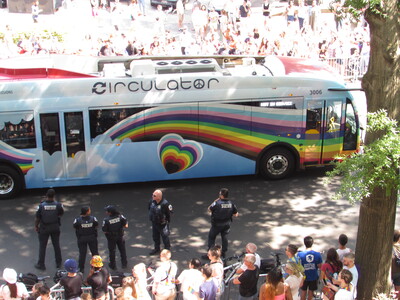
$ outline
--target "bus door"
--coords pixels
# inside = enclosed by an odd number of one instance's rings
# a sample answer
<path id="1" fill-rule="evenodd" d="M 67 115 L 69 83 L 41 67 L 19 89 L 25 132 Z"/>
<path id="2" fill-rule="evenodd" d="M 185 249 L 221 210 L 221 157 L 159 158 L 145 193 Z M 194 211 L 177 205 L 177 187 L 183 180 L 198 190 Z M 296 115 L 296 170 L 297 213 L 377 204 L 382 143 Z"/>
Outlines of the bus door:
<path id="1" fill-rule="evenodd" d="M 334 155 L 340 152 L 342 143 L 342 139 L 340 138 L 341 128 L 341 119 L 343 106 L 343 102 L 340 100 L 312 100 L 307 102 L 306 124 L 305 139 L 305 156 L 304 165 L 313 165 L 326 164 L 333 160 Z"/>
<path id="2" fill-rule="evenodd" d="M 83 112 L 48 113 L 40 114 L 40 119 L 41 133 L 43 152 L 44 178 L 50 180 L 57 180 L 77 178 L 82 178 L 87 176 L 87 172 L 85 146 L 83 119 Z"/>

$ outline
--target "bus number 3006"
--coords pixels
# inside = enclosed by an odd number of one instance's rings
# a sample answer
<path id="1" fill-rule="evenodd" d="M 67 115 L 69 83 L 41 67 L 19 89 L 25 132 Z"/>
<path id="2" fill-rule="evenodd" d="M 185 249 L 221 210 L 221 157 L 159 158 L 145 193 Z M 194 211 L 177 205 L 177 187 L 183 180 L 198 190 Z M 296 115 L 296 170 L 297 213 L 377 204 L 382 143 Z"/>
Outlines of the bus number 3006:
<path id="1" fill-rule="evenodd" d="M 322 95 L 322 90 L 310 90 L 310 95 Z"/>

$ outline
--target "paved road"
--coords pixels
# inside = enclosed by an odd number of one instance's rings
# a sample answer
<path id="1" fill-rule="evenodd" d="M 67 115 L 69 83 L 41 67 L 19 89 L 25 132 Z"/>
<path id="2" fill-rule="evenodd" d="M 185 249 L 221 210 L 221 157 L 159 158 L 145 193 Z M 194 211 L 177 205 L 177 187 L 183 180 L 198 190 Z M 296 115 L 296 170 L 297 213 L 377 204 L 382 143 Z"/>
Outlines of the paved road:
<path id="1" fill-rule="evenodd" d="M 209 228 L 209 216 L 206 211 L 207 206 L 216 198 L 220 187 L 230 188 L 231 198 L 238 206 L 240 215 L 232 225 L 228 255 L 241 253 L 246 243 L 253 242 L 259 246 L 259 254 L 266 259 L 273 252 L 281 250 L 290 242 L 301 246 L 304 235 L 312 235 L 315 239 L 315 249 L 322 251 L 335 246 L 338 235 L 345 232 L 350 238 L 349 246 L 354 249 L 358 218 L 358 205 L 352 206 L 345 200 L 334 201 L 330 198 L 338 183 L 327 186 L 323 184 L 324 170 L 318 169 L 299 173 L 288 179 L 277 181 L 268 181 L 252 176 L 227 177 L 221 178 L 127 184 L 56 189 L 57 199 L 64 204 L 66 212 L 62 219 L 62 239 L 61 243 L 63 258 L 79 258 L 75 235 L 72 226 L 73 219 L 79 214 L 81 205 L 90 205 L 95 216 L 102 220 L 104 216 L 104 207 L 108 204 L 117 204 L 129 221 L 129 226 L 126 237 L 129 267 L 141 262 L 148 263 L 157 259 L 147 255 L 152 248 L 151 230 L 147 212 L 147 204 L 154 189 L 161 188 L 174 207 L 171 236 L 173 257 L 177 262 L 180 270 L 186 267 L 186 261 L 193 257 L 199 257 L 205 253 L 207 235 Z M 43 197 L 46 189 L 24 191 L 17 199 L 1 201 L 0 235 L 2 242 L 0 248 L 0 270 L 6 267 L 13 267 L 19 272 L 32 272 L 43 275 L 47 274 L 53 276 L 55 272 L 54 253 L 50 244 L 46 258 L 47 272 L 38 272 L 33 268 L 38 256 L 38 242 L 33 224 L 36 207 Z M 99 246 L 101 257 L 107 258 L 106 238 L 99 232 Z"/>
<path id="2" fill-rule="evenodd" d="M 62 245 L 63 258 L 78 257 L 76 241 L 71 221 L 79 214 L 81 205 L 90 205 L 95 216 L 102 220 L 105 215 L 103 208 L 108 204 L 117 204 L 122 212 L 129 220 L 129 227 L 127 231 L 127 244 L 130 266 L 142 261 L 149 262 L 152 258 L 146 254 L 152 249 L 151 231 L 147 213 L 147 203 L 154 188 L 161 188 L 174 207 L 174 214 L 172 220 L 172 249 L 174 258 L 182 263 L 192 257 L 198 257 L 205 253 L 207 235 L 209 228 L 209 217 L 206 210 L 208 205 L 216 198 L 221 187 L 229 187 L 232 200 L 236 201 L 241 216 L 234 221 L 230 238 L 230 247 L 228 255 L 240 253 L 246 243 L 252 241 L 259 246 L 261 256 L 268 257 L 271 251 L 282 249 L 289 243 L 302 244 L 302 238 L 309 234 L 316 238 L 316 247 L 321 250 L 326 250 L 331 246 L 335 246 L 338 235 L 343 232 L 348 233 L 350 240 L 350 247 L 354 248 L 358 216 L 358 207 L 349 205 L 346 200 L 332 201 L 330 197 L 335 186 L 325 186 L 322 182 L 324 173 L 321 169 L 297 174 L 291 178 L 279 181 L 267 181 L 251 176 L 232 177 L 168 182 L 158 182 L 56 189 L 57 199 L 64 204 L 66 212 L 62 219 Z M 38 243 L 33 224 L 36 207 L 46 190 L 28 190 L 16 199 L 1 202 L 2 217 L 0 221 L 0 236 L 2 240 L 0 262 L 0 269 L 7 266 L 14 267 L 19 271 L 25 272 L 34 271 L 33 267 L 38 255 Z M 50 246 L 46 258 L 47 272 L 51 274 L 55 271 L 53 250 Z M 100 232 L 99 237 L 101 256 L 107 257 L 105 236 Z"/>

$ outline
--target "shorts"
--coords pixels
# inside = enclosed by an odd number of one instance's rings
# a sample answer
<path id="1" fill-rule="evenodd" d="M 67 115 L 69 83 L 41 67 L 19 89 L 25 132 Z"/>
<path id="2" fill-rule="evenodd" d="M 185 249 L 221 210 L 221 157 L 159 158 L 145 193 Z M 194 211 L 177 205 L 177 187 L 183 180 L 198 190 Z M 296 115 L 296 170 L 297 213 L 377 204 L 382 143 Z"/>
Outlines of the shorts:
<path id="1" fill-rule="evenodd" d="M 396 274 L 392 274 L 392 280 L 394 285 L 396 286 L 400 286 L 400 273 L 394 273 Z"/>
<path id="2" fill-rule="evenodd" d="M 318 278 L 317 280 L 311 281 L 304 281 L 303 286 L 302 284 L 301 290 L 306 291 L 307 291 L 307 289 L 312 291 L 316 291 L 318 288 Z"/>

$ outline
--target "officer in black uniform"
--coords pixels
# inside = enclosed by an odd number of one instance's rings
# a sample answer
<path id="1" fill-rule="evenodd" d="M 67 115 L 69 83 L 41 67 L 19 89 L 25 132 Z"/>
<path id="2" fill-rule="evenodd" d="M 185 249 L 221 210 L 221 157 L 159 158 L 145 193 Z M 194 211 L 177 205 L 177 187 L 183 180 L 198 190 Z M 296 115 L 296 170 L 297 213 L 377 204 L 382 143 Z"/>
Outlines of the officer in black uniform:
<path id="1" fill-rule="evenodd" d="M 124 232 L 124 228 L 128 228 L 128 221 L 123 215 L 119 213 L 114 205 L 109 205 L 105 207 L 105 209 L 108 216 L 103 220 L 102 229 L 106 237 L 108 242 L 109 256 L 109 267 L 114 270 L 116 269 L 116 262 L 115 258 L 116 254 L 116 247 L 118 247 L 120 254 L 121 258 L 122 268 L 127 268 L 127 258 L 125 245 Z"/>
<path id="2" fill-rule="evenodd" d="M 154 249 L 148 254 L 153 255 L 160 253 L 160 242 L 161 244 L 160 235 L 163 241 L 164 248 L 170 250 L 171 247 L 169 237 L 170 232 L 169 229 L 170 218 L 172 211 L 172 207 L 169 203 L 163 196 L 161 190 L 155 190 L 149 203 L 149 217 L 152 224 L 152 235 L 154 243 Z"/>
<path id="3" fill-rule="evenodd" d="M 80 272 L 84 273 L 85 262 L 87 251 L 88 246 L 92 255 L 98 255 L 98 245 L 97 234 L 98 222 L 97 218 L 91 215 L 91 210 L 89 206 L 85 206 L 81 208 L 81 213 L 79 217 L 75 218 L 73 225 L 75 229 L 77 238 L 79 253 L 79 264 L 78 264 Z"/>
<path id="4" fill-rule="evenodd" d="M 46 270 L 45 263 L 45 259 L 46 249 L 49 237 L 50 237 L 54 248 L 55 253 L 56 267 L 60 269 L 62 261 L 61 250 L 59 241 L 60 235 L 60 225 L 61 227 L 60 218 L 64 214 L 64 209 L 62 204 L 54 200 L 55 194 L 54 189 L 49 189 L 46 194 L 46 200 L 40 203 L 38 207 L 36 212 L 35 225 L 35 229 L 38 233 L 39 243 L 39 258 L 37 264 L 35 264 L 35 268 L 42 270 Z"/>
<path id="5" fill-rule="evenodd" d="M 233 216 L 238 216 L 238 212 L 237 208 L 233 202 L 228 199 L 229 192 L 227 188 L 222 188 L 219 193 L 219 197 L 208 207 L 208 210 L 211 214 L 211 226 L 208 237 L 208 250 L 215 245 L 215 241 L 218 234 L 221 234 L 222 246 L 222 251 L 221 256 L 224 257 L 228 249 L 228 236 Z"/>

